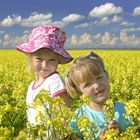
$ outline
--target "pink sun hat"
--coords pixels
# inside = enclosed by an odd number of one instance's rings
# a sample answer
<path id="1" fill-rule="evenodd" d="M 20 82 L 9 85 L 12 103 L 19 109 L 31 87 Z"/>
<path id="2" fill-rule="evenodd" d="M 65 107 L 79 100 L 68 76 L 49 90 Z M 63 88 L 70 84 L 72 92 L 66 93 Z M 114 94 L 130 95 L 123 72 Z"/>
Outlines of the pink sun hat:
<path id="1" fill-rule="evenodd" d="M 46 48 L 49 49 L 58 54 L 61 56 L 60 63 L 63 64 L 67 63 L 73 60 L 72 56 L 64 49 L 64 44 L 66 40 L 66 33 L 59 28 L 51 25 L 47 25 L 45 26 L 41 26 L 34 28 L 29 36 L 29 41 L 20 45 L 18 45 L 17 44 L 16 49 L 25 53 L 31 53 L 35 52 L 40 49 L 42 48 Z"/>

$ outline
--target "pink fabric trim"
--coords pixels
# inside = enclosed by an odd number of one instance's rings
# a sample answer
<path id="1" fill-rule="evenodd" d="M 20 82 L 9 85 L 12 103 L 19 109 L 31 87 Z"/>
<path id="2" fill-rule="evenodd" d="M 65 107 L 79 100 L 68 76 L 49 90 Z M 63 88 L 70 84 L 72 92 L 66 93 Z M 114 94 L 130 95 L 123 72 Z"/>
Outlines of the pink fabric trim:
<path id="1" fill-rule="evenodd" d="M 67 91 L 65 90 L 67 89 L 64 89 L 60 90 L 53 94 L 52 97 L 54 97 Z"/>

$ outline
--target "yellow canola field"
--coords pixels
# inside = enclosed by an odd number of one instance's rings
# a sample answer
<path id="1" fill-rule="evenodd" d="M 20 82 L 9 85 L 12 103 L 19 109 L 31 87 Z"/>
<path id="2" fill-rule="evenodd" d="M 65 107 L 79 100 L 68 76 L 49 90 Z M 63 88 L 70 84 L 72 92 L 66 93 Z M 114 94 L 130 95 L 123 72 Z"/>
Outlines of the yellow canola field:
<path id="1" fill-rule="evenodd" d="M 30 82 L 34 79 L 34 75 L 28 71 L 28 65 L 26 60 L 26 56 L 22 53 L 15 50 L 0 50 L 0 140 L 13 139 L 22 135 L 27 135 L 22 131 L 26 129 L 26 109 L 25 100 L 27 88 Z M 114 101 L 119 101 L 123 103 L 129 104 L 128 114 L 133 116 L 138 118 L 137 126 L 138 124 L 140 127 L 140 114 L 139 116 L 140 108 L 140 102 L 139 104 L 140 96 L 140 50 L 93 50 L 103 58 L 106 68 L 109 74 L 111 88 L 110 97 Z M 82 55 L 87 55 L 91 50 L 69 50 L 69 53 L 75 58 Z M 60 65 L 58 69 L 62 76 L 64 76 L 64 73 L 69 70 L 70 65 L 71 66 L 72 62 L 65 65 Z M 127 132 L 124 138 L 132 139 Z M 136 132 L 138 130 L 136 129 L 131 130 L 131 134 Z M 136 133 L 135 136 L 131 135 L 133 139 L 137 138 Z M 23 134 L 20 133 L 23 132 Z M 138 136 L 139 138 L 139 133 Z"/>

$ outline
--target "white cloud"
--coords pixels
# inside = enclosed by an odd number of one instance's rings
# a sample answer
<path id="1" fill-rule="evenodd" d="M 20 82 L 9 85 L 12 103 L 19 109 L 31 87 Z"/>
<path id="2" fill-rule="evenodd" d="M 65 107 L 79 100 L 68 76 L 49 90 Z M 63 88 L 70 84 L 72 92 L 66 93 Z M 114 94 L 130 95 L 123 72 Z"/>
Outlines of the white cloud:
<path id="1" fill-rule="evenodd" d="M 124 32 L 120 32 L 120 39 L 123 44 L 127 45 L 131 45 L 131 47 L 135 46 L 136 45 L 140 45 L 140 38 L 135 36 L 136 35 L 130 35 L 132 36 L 126 35 L 128 34 Z"/>
<path id="2" fill-rule="evenodd" d="M 9 34 L 5 34 L 3 37 L 4 40 L 7 41 L 11 38 L 10 37 Z"/>
<path id="3" fill-rule="evenodd" d="M 101 33 L 97 33 L 97 34 L 93 36 L 93 40 L 95 40 L 97 42 L 101 42 Z"/>
<path id="4" fill-rule="evenodd" d="M 5 18 L 1 21 L 0 25 L 3 26 L 11 26 L 15 24 L 16 22 L 15 23 L 15 18 L 11 18 L 10 16 L 7 16 L 7 18 Z"/>
<path id="5" fill-rule="evenodd" d="M 24 26 L 30 27 L 44 25 L 48 24 L 52 22 L 51 17 L 52 19 L 52 14 L 50 13 L 46 14 L 42 14 L 42 13 L 39 14 L 35 12 L 30 15 L 32 16 L 30 16 L 26 19 L 22 19 L 21 25 Z"/>
<path id="6" fill-rule="evenodd" d="M 72 45 L 78 45 L 78 42 L 79 40 L 77 35 L 73 34 L 70 39 L 71 46 Z"/>
<path id="7" fill-rule="evenodd" d="M 70 44 L 73 45 L 84 45 L 85 44 L 93 42 L 92 41 L 92 36 L 90 34 L 86 33 L 85 33 L 80 36 L 79 37 L 75 34 L 72 35 L 70 39 Z"/>
<path id="8" fill-rule="evenodd" d="M 0 20 L 0 25 L 3 26 L 7 27 L 10 26 L 11 26 L 15 24 L 19 24 L 22 20 L 21 16 L 12 15 L 14 16 L 10 17 L 12 16 L 8 16 L 1 21 Z"/>
<path id="9" fill-rule="evenodd" d="M 92 41 L 92 36 L 90 34 L 86 33 L 85 33 L 81 35 L 79 39 L 79 44 L 85 44 L 93 42 Z"/>
<path id="10" fill-rule="evenodd" d="M 89 16 L 92 17 L 98 17 L 99 18 L 111 15 L 115 14 L 119 14 L 119 13 L 123 12 L 123 11 L 122 7 L 118 7 L 120 6 L 116 7 L 113 3 L 107 3 L 102 5 L 101 5 L 98 7 L 93 8 L 91 12 L 90 10 Z"/>
<path id="11" fill-rule="evenodd" d="M 27 34 L 31 33 L 30 32 L 29 30 L 26 30 L 22 33 Z"/>
<path id="12" fill-rule="evenodd" d="M 102 37 L 102 44 L 109 45 L 115 45 L 116 44 L 118 39 L 116 38 L 118 37 L 115 37 L 111 36 L 109 32 L 105 32 L 103 36 Z"/>
<path id="13" fill-rule="evenodd" d="M 123 32 L 119 33 L 121 34 L 117 36 L 118 35 L 110 34 L 109 32 L 105 32 L 102 36 L 100 33 L 95 34 L 97 35 L 93 35 L 86 33 L 85 33 L 80 36 L 79 36 L 75 34 L 72 35 L 68 40 L 69 40 L 68 45 L 68 46 L 72 48 L 73 46 L 81 48 L 88 48 L 89 46 L 94 47 L 92 46 L 97 47 L 102 47 L 100 46 L 107 47 L 132 47 L 139 46 L 140 44 L 140 37 L 136 37 L 135 35 L 127 35 L 127 33 Z"/>
<path id="14" fill-rule="evenodd" d="M 140 30 L 140 28 L 136 28 L 132 27 L 133 28 L 127 28 L 122 30 L 122 32 L 139 32 Z"/>
<path id="15" fill-rule="evenodd" d="M 2 46 L 4 48 L 15 48 L 15 46 L 22 43 L 27 41 L 28 39 L 28 34 L 24 34 L 23 36 L 14 36 L 10 35 L 7 33 L 3 35 L 0 42 L 0 46 Z"/>
<path id="16" fill-rule="evenodd" d="M 24 34 L 23 36 L 17 36 L 13 39 L 14 41 L 13 42 L 14 47 L 15 46 L 28 41 L 28 36 L 29 38 L 28 34 Z"/>
<path id="17" fill-rule="evenodd" d="M 115 15 L 114 16 L 109 18 L 110 17 L 104 17 L 99 20 L 93 21 L 95 22 L 83 23 L 79 24 L 74 27 L 76 28 L 90 28 L 96 26 L 102 26 L 112 23 L 117 22 L 121 22 L 123 19 L 121 16 Z"/>
<path id="18" fill-rule="evenodd" d="M 102 35 L 99 33 L 93 35 L 86 33 L 82 34 L 79 36 L 75 34 L 73 34 L 70 38 L 69 37 L 67 42 L 68 46 L 72 48 L 72 46 L 84 48 L 86 48 L 90 46 L 98 47 L 103 45 L 104 46 L 123 46 L 139 46 L 140 44 L 140 37 L 138 37 L 134 35 L 129 35 L 125 32 L 133 32 L 140 31 L 140 28 L 126 28 L 121 32 L 119 36 L 112 34 L 108 32 L 106 32 Z M 22 43 L 27 41 L 28 39 L 28 33 L 30 33 L 26 31 L 24 35 L 23 33 L 23 36 L 13 36 L 7 33 L 5 33 L 1 34 L 2 38 L 1 36 L 0 42 L 0 46 L 3 46 L 3 48 L 7 48 L 12 47 L 10 48 L 15 48 L 15 46 Z"/>
<path id="19" fill-rule="evenodd" d="M 108 17 L 104 17 L 99 21 L 98 21 L 96 25 L 98 26 L 102 26 L 110 23 L 110 19 Z"/>
<path id="20" fill-rule="evenodd" d="M 50 23 L 53 25 L 61 28 L 73 22 L 76 22 L 80 20 L 84 19 L 84 16 L 77 14 L 69 14 L 69 15 L 63 18 L 61 19 L 63 20 L 58 21 L 54 21 Z"/>
<path id="21" fill-rule="evenodd" d="M 55 21 L 51 23 L 53 25 L 61 28 L 67 25 L 69 23 L 66 23 L 62 21 Z"/>
<path id="22" fill-rule="evenodd" d="M 112 39 L 109 34 L 110 33 L 105 33 L 105 35 L 101 36 L 101 34 L 97 33 L 99 34 L 93 35 L 86 33 L 85 33 L 80 36 L 75 35 L 77 34 L 73 34 L 69 40 L 70 45 L 73 46 L 73 45 L 76 46 L 81 46 L 79 45 L 83 46 L 83 44 L 86 49 L 89 45 L 92 46 L 90 45 L 94 46 L 98 44 L 98 45 L 101 44 L 107 44 L 111 45 L 115 43 L 114 39 L 115 40 L 112 36 Z"/>
<path id="23" fill-rule="evenodd" d="M 74 27 L 76 28 L 86 28 L 91 26 L 91 24 L 89 23 L 81 23 L 83 24 L 79 24 Z"/>
<path id="24" fill-rule="evenodd" d="M 12 45 L 13 40 L 11 38 L 9 34 L 4 34 L 2 39 L 2 43 L 1 41 L 3 47 L 8 46 L 11 44 Z"/>
<path id="25" fill-rule="evenodd" d="M 138 7 L 136 7 L 133 11 L 133 15 L 136 16 L 140 15 L 140 6 Z"/>
<path id="26" fill-rule="evenodd" d="M 0 25 L 3 26 L 11 26 L 17 24 L 28 27 L 32 27 L 41 25 L 45 25 L 50 23 L 52 22 L 51 17 L 52 19 L 52 15 L 51 13 L 45 14 L 39 13 L 41 14 L 39 14 L 35 12 L 34 12 L 27 18 L 25 18 L 25 19 L 20 16 L 13 15 L 11 18 L 11 16 L 7 16 L 7 18 L 4 18 L 1 22 L 0 20 Z"/>
<path id="27" fill-rule="evenodd" d="M 94 23 L 94 25 L 98 26 L 102 26 L 112 23 L 116 22 L 120 22 L 124 19 L 122 17 L 115 15 L 111 18 L 112 17 L 107 17 L 107 16 L 100 19 L 101 20 L 96 20 Z"/>
<path id="28" fill-rule="evenodd" d="M 51 22 L 51 24 L 61 28 L 71 23 L 72 22 L 74 22 L 84 19 L 84 16 L 76 14 L 71 14 L 65 17 L 60 21 L 57 21 Z"/>
<path id="29" fill-rule="evenodd" d="M 108 32 L 105 32 L 105 33 L 101 35 L 100 33 L 93 35 L 86 33 L 82 34 L 79 36 L 75 34 L 74 34 L 70 37 L 67 40 L 67 47 L 71 48 L 75 47 L 80 48 L 96 47 L 105 46 L 110 47 L 108 46 L 117 47 L 115 46 L 124 47 L 132 47 L 139 46 L 140 44 L 140 37 L 138 37 L 134 35 L 129 35 L 125 32 L 120 32 L 120 35 L 115 35 Z M 15 48 L 15 46 L 22 43 L 27 41 L 28 39 L 28 34 L 23 34 L 23 36 L 14 36 L 7 34 L 2 34 L 2 36 L 0 40 L 0 46 L 2 46 L 4 48 Z"/>
<path id="30" fill-rule="evenodd" d="M 114 15 L 112 19 L 112 22 L 121 22 L 123 19 L 121 16 L 115 15 Z"/>
<path id="31" fill-rule="evenodd" d="M 57 21 L 52 21 L 52 17 L 53 17 L 52 13 L 45 14 L 41 13 L 33 12 L 33 14 L 32 12 L 28 18 L 22 18 L 21 16 L 17 16 L 13 15 L 11 18 L 11 16 L 7 16 L 7 18 L 5 18 L 1 21 L 0 22 L 0 26 L 11 26 L 17 24 L 21 25 L 22 26 L 28 27 L 32 27 L 44 25 L 49 24 L 55 25 L 59 27 L 63 27 L 69 24 L 69 23 L 78 21 L 84 19 L 84 16 L 77 14 L 70 14 L 62 19 L 63 20 Z"/>
<path id="32" fill-rule="evenodd" d="M 69 22 L 67 23 L 78 21 L 84 19 L 84 16 L 77 14 L 71 14 L 67 16 L 62 19 L 63 22 Z"/>
<path id="33" fill-rule="evenodd" d="M 109 44 L 111 40 L 110 34 L 108 32 L 104 32 L 106 33 L 102 36 L 102 43 L 105 44 Z"/>
<path id="34" fill-rule="evenodd" d="M 120 35 L 120 39 L 124 44 L 129 42 L 129 37 L 128 39 L 127 33 L 123 32 L 121 32 Z"/>
<path id="35" fill-rule="evenodd" d="M 126 26 L 133 26 L 134 24 L 135 23 L 126 22 L 128 21 L 123 21 L 121 24 L 121 25 Z"/>

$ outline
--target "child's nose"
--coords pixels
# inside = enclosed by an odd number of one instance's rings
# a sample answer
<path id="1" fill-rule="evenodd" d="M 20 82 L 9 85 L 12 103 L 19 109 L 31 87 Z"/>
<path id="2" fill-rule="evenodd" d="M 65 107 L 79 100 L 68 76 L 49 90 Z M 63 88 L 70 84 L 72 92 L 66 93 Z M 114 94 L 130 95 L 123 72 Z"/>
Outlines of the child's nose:
<path id="1" fill-rule="evenodd" d="M 48 67 L 48 63 L 45 59 L 42 63 L 42 67 Z"/>
<path id="2" fill-rule="evenodd" d="M 97 90 L 101 88 L 101 83 L 99 82 L 95 82 L 93 86 L 95 91 L 96 90 Z"/>

